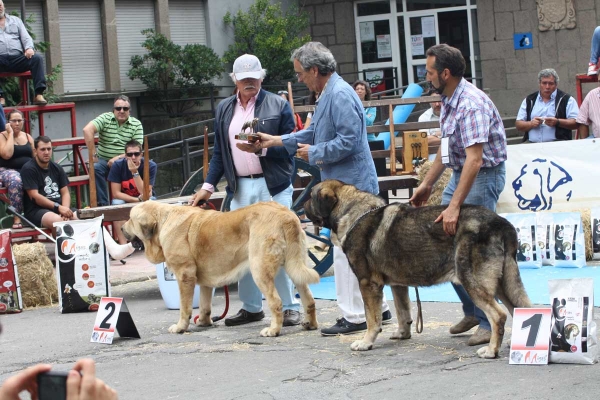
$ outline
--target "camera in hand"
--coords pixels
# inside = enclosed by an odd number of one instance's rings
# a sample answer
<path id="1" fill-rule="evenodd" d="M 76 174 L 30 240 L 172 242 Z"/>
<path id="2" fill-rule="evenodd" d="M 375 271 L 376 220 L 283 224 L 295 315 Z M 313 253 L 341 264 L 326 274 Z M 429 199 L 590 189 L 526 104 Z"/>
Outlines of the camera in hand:
<path id="1" fill-rule="evenodd" d="M 68 375 L 68 371 L 48 371 L 37 375 L 38 391 L 39 400 L 66 400 L 66 383 Z"/>
<path id="2" fill-rule="evenodd" d="M 233 137 L 237 140 L 245 140 L 249 143 L 254 143 L 260 140 L 260 136 L 255 134 L 251 134 L 241 133 Z"/>

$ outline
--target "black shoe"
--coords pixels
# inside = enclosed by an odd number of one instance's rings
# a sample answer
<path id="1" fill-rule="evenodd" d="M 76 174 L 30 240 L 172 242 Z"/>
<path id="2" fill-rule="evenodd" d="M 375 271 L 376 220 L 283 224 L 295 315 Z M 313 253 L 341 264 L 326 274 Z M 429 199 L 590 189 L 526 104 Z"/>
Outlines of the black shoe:
<path id="1" fill-rule="evenodd" d="M 262 311 L 256 313 L 252 313 L 247 311 L 241 308 L 236 315 L 232 317 L 225 318 L 225 326 L 234 326 L 241 325 L 262 320 L 264 317 L 264 312 Z"/>
<path id="2" fill-rule="evenodd" d="M 302 316 L 300 312 L 299 311 L 291 310 L 285 310 L 283 313 L 283 326 L 295 326 L 301 324 L 302 320 Z"/>
<path id="3" fill-rule="evenodd" d="M 355 324 L 348 321 L 344 317 L 337 319 L 336 324 L 329 328 L 325 328 L 321 329 L 321 334 L 324 336 L 331 336 L 349 334 L 364 331 L 368 328 L 366 322 Z"/>
<path id="4" fill-rule="evenodd" d="M 392 315 L 390 311 L 391 310 L 388 310 L 382 313 L 382 325 L 386 325 L 392 323 Z"/>

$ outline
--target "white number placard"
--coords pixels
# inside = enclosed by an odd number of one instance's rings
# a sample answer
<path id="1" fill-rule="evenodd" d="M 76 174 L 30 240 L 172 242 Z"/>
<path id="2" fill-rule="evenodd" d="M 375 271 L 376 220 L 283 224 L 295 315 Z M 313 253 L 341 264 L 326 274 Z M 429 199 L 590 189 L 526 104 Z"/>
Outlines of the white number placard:
<path id="1" fill-rule="evenodd" d="M 112 344 L 115 332 L 115 330 L 119 333 L 120 337 L 124 337 L 141 338 L 132 319 L 124 299 L 115 297 L 102 297 L 100 303 L 91 338 L 91 342 L 108 344 Z"/>
<path id="2" fill-rule="evenodd" d="M 513 317 L 513 321 L 509 364 L 543 365 L 548 364 L 550 335 L 551 327 L 551 308 L 515 308 Z"/>

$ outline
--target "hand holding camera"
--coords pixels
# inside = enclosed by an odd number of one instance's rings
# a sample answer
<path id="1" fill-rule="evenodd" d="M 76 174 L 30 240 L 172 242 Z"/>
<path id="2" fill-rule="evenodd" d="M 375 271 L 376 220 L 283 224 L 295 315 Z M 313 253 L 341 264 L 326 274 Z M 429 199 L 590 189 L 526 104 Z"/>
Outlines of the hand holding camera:
<path id="1" fill-rule="evenodd" d="M 81 359 L 76 362 L 74 369 L 68 372 L 60 371 L 51 371 L 52 366 L 47 364 L 41 364 L 31 367 L 8 379 L 0 388 L 0 400 L 20 400 L 19 393 L 28 390 L 32 399 L 47 400 L 111 400 L 118 399 L 117 392 L 95 376 L 95 362 L 90 359 Z"/>

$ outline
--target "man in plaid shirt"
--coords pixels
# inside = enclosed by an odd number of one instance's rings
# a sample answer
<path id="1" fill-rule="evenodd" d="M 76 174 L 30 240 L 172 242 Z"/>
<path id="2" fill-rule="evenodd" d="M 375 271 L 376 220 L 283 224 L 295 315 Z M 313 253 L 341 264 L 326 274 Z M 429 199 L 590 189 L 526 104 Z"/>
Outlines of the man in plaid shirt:
<path id="1" fill-rule="evenodd" d="M 445 232 L 449 235 L 455 235 L 461 204 L 480 205 L 494 211 L 500 194 L 505 184 L 506 136 L 501 118 L 495 106 L 486 94 L 463 78 L 466 66 L 464 58 L 459 50 L 444 44 L 433 46 L 427 50 L 426 79 L 438 93 L 442 95 L 442 107 L 440 119 L 442 141 L 435 160 L 423 181 L 415 191 L 409 202 L 416 206 L 424 205 L 431 194 L 432 188 L 446 167 L 453 168 L 453 174 L 442 195 L 442 204 L 448 206 L 434 222 L 442 222 Z M 464 318 L 449 329 L 451 334 L 463 333 L 478 325 L 477 331 L 468 339 L 468 344 L 472 346 L 490 342 L 491 326 L 484 313 L 476 307 L 462 286 L 453 285 L 463 304 Z"/>

